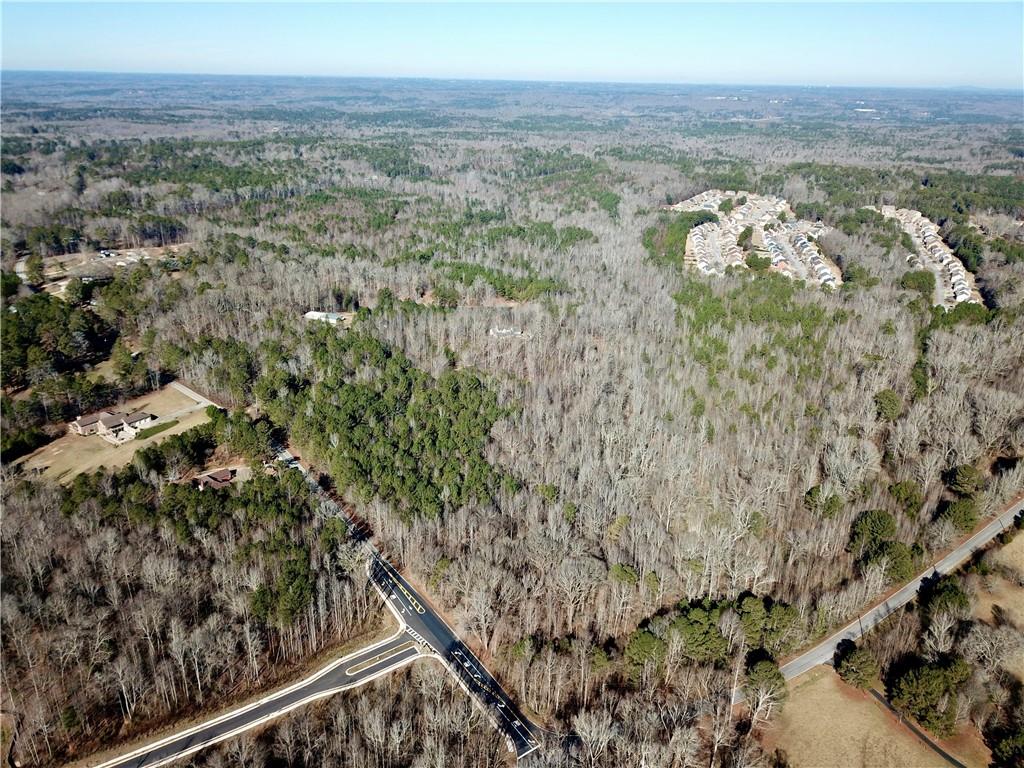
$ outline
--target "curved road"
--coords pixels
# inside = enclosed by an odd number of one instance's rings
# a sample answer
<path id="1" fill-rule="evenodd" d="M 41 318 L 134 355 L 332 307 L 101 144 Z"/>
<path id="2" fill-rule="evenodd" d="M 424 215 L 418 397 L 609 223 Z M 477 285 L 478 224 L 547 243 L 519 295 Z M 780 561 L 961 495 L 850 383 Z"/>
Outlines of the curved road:
<path id="1" fill-rule="evenodd" d="M 96 768 L 153 768 L 181 758 L 271 720 L 308 703 L 363 684 L 410 662 L 421 655 L 420 646 L 401 628 L 395 635 L 333 662 L 305 680 L 210 720 L 102 763 Z"/>
<path id="2" fill-rule="evenodd" d="M 1016 501 L 982 528 L 901 588 L 891 594 L 883 601 L 867 610 L 847 625 L 813 647 L 781 666 L 781 671 L 786 680 L 792 679 L 816 666 L 832 661 L 838 647 L 843 641 L 855 641 L 889 616 L 916 598 L 921 588 L 938 577 L 952 572 L 978 550 L 985 546 L 1004 530 L 1012 526 L 1014 518 L 1024 509 L 1024 497 Z M 742 703 L 744 696 L 738 689 L 733 696 L 733 704 Z"/>
<path id="3" fill-rule="evenodd" d="M 426 604 L 413 587 L 384 559 L 375 553 L 371 561 L 371 578 L 386 597 L 393 610 L 397 607 L 400 619 L 406 626 L 406 632 L 431 649 L 431 655 L 439 659 L 490 718 L 495 727 L 505 735 L 510 750 L 520 759 L 539 748 L 535 726 L 525 717 L 491 674 L 441 617 Z"/>
<path id="4" fill-rule="evenodd" d="M 368 554 L 368 575 L 401 625 L 393 636 L 335 661 L 298 683 L 193 727 L 99 764 L 95 768 L 156 768 L 269 721 L 310 702 L 366 683 L 420 657 L 438 658 L 504 736 L 518 760 L 539 748 L 538 728 L 528 720 L 474 654 L 420 594 L 368 541 L 362 542 Z M 953 570 L 1013 523 L 1013 519 L 1024 509 L 1024 497 L 1013 504 L 921 574 L 838 631 L 780 667 L 785 679 L 791 679 L 818 665 L 831 661 L 840 642 L 854 641 L 915 598 L 924 584 Z M 342 510 L 316 487 L 324 504 L 358 531 Z M 306 471 L 286 450 L 278 457 L 289 465 Z M 733 695 L 734 705 L 744 701 L 739 689 Z"/>
<path id="5" fill-rule="evenodd" d="M 368 576 L 400 624 L 398 631 L 387 639 L 332 662 L 309 677 L 289 687 L 202 723 L 98 764 L 94 768 L 153 768 L 174 761 L 267 722 L 308 703 L 366 683 L 420 657 L 436 658 L 442 663 L 505 737 L 510 750 L 520 759 L 539 748 L 537 729 L 522 713 L 480 661 L 422 596 L 366 539 L 360 541 L 368 555 Z M 288 451 L 284 450 L 277 455 L 280 461 L 303 472 L 324 506 L 347 522 L 354 537 L 360 537 L 359 527 L 316 484 L 306 471 Z"/>

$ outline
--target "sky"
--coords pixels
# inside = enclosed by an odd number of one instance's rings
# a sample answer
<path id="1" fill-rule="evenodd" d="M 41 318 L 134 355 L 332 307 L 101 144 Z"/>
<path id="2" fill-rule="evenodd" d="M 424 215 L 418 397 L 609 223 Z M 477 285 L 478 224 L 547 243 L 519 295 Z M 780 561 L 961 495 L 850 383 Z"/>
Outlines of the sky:
<path id="1" fill-rule="evenodd" d="M 3 69 L 220 74 L 263 74 L 676 83 L 1024 88 L 1024 3 L 1017 0 L 1001 3 L 827 3 L 537 4 L 397 4 L 11 3 L 0 4 Z"/>

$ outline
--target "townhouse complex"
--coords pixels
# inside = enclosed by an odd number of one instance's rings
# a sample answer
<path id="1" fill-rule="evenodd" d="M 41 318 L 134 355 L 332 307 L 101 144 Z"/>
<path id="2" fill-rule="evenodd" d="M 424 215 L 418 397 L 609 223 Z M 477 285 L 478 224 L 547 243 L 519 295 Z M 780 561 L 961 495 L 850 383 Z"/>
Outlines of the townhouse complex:
<path id="1" fill-rule="evenodd" d="M 883 204 L 880 211 L 882 215 L 899 221 L 903 229 L 909 234 L 916 251 L 906 258 L 912 269 L 924 269 L 933 273 L 936 279 L 936 291 L 933 301 L 934 305 L 947 307 L 964 302 L 983 303 L 972 275 L 942 239 L 937 225 L 917 211 Z M 869 206 L 873 211 L 879 209 Z"/>
<path id="2" fill-rule="evenodd" d="M 770 259 L 770 269 L 792 278 L 834 289 L 843 283 L 840 269 L 820 251 L 815 241 L 827 229 L 824 225 L 797 219 L 785 199 L 775 196 L 765 196 L 743 191 L 709 190 L 669 207 L 673 211 L 709 211 L 718 215 L 719 221 L 699 225 L 690 230 L 687 240 L 684 261 L 705 274 L 722 275 L 728 267 L 747 268 L 747 257 L 752 255 Z"/>

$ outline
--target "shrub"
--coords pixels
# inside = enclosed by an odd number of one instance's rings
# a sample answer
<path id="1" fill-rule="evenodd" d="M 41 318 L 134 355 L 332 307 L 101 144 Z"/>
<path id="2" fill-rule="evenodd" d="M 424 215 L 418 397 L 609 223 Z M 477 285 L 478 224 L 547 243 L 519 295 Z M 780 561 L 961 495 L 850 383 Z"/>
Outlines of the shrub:
<path id="1" fill-rule="evenodd" d="M 742 230 L 737 239 L 737 244 L 746 250 L 751 247 L 753 230 L 751 226 L 747 226 Z"/>
<path id="2" fill-rule="evenodd" d="M 635 671 L 639 671 L 648 663 L 660 665 L 664 659 L 666 652 L 666 643 L 646 629 L 638 629 L 631 635 L 624 654 Z"/>
<path id="3" fill-rule="evenodd" d="M 922 609 L 925 623 L 930 624 L 933 618 L 942 613 L 946 613 L 956 617 L 962 617 L 970 614 L 970 597 L 963 587 L 959 578 L 953 575 L 945 575 L 936 581 L 925 593 L 922 598 Z"/>
<path id="4" fill-rule="evenodd" d="M 706 599 L 701 604 L 685 607 L 679 617 L 672 622 L 671 630 L 680 634 L 684 644 L 684 655 L 697 662 L 715 662 L 724 660 L 728 652 L 728 642 L 719 629 L 718 622 L 720 615 L 720 608 Z"/>
<path id="5" fill-rule="evenodd" d="M 880 545 L 884 540 L 893 538 L 896 533 L 896 526 L 895 519 L 886 510 L 865 510 L 856 518 L 851 527 L 850 551 L 859 555 L 871 550 Z"/>
<path id="6" fill-rule="evenodd" d="M 745 262 L 750 269 L 758 272 L 765 271 L 771 266 L 771 258 L 759 256 L 751 254 L 746 257 Z"/>
<path id="7" fill-rule="evenodd" d="M 456 289 L 449 285 L 442 284 L 434 286 L 433 292 L 434 298 L 438 306 L 447 309 L 452 309 L 458 306 L 460 296 Z"/>
<path id="8" fill-rule="evenodd" d="M 614 581 L 631 586 L 635 586 L 638 582 L 639 578 L 634 568 L 625 564 L 617 563 L 610 568 L 609 573 L 610 578 Z"/>
<path id="9" fill-rule="evenodd" d="M 643 232 L 643 245 L 656 264 L 682 266 L 687 236 L 692 228 L 706 223 L 719 221 L 717 215 L 709 211 L 697 211 L 693 212 L 684 212 L 671 217 L 665 217 L 659 220 L 659 226 L 649 228 Z"/>
<path id="10" fill-rule="evenodd" d="M 142 440 L 162 432 L 178 424 L 177 420 L 170 421 L 154 425 L 143 429 L 138 432 L 135 437 L 136 440 Z"/>
<path id="11" fill-rule="evenodd" d="M 998 741 L 993 751 L 993 765 L 1000 768 L 1004 766 L 1008 768 L 1012 766 L 1020 767 L 1024 762 L 1024 728 L 1020 732 L 1006 736 Z"/>
<path id="12" fill-rule="evenodd" d="M 980 470 L 971 465 L 960 465 L 953 470 L 950 484 L 950 488 L 959 495 L 966 497 L 975 495 L 981 488 L 984 482 L 984 478 Z"/>
<path id="13" fill-rule="evenodd" d="M 914 574 L 914 559 L 912 550 L 906 544 L 896 541 L 885 541 L 876 547 L 864 561 L 866 564 L 885 563 L 885 574 L 887 582 L 900 582 L 909 580 Z"/>
<path id="14" fill-rule="evenodd" d="M 870 688 L 873 682 L 880 674 L 879 664 L 871 652 L 865 648 L 856 648 L 841 658 L 837 664 L 837 671 L 841 678 L 849 684 L 861 689 Z"/>
<path id="15" fill-rule="evenodd" d="M 842 510 L 844 503 L 843 498 L 835 494 L 825 495 L 820 485 L 816 485 L 809 490 L 805 495 L 804 499 L 806 508 L 826 518 L 831 518 L 837 515 Z"/>
<path id="16" fill-rule="evenodd" d="M 785 699 L 787 694 L 785 679 L 776 663 L 770 660 L 761 660 L 754 663 L 747 671 L 747 676 L 745 688 L 749 695 L 758 691 L 769 691 L 780 700 Z"/>
<path id="17" fill-rule="evenodd" d="M 972 498 L 962 498 L 948 503 L 939 515 L 940 519 L 947 520 L 953 524 L 958 530 L 964 533 L 971 531 L 977 525 L 978 519 L 977 502 Z"/>
<path id="18" fill-rule="evenodd" d="M 874 397 L 874 401 L 877 413 L 879 418 L 885 421 L 892 422 L 899 418 L 903 409 L 902 399 L 893 389 L 886 389 L 878 392 Z"/>
<path id="19" fill-rule="evenodd" d="M 917 482 L 912 480 L 907 480 L 896 483 L 888 488 L 890 492 L 898 504 L 907 512 L 911 514 L 916 514 L 921 508 L 924 502 L 923 494 Z"/>
<path id="20" fill-rule="evenodd" d="M 963 660 L 958 659 L 947 665 L 925 665 L 909 671 L 899 678 L 894 685 L 891 700 L 894 706 L 903 713 L 912 717 L 920 724 L 940 737 L 951 736 L 955 727 L 957 708 L 957 690 L 970 676 L 970 668 Z"/>
<path id="21" fill-rule="evenodd" d="M 917 270 L 904 273 L 900 281 L 900 286 L 905 289 L 910 290 L 916 290 L 923 296 L 930 301 L 934 294 L 935 286 L 935 278 L 933 273 L 927 270 Z"/>

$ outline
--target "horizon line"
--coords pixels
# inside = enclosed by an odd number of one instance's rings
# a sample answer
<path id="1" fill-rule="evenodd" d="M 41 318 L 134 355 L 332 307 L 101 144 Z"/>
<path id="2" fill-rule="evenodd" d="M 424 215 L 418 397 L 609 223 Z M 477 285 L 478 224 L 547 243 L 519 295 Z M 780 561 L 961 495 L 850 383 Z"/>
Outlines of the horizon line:
<path id="1" fill-rule="evenodd" d="M 426 81 L 437 82 L 544 84 L 551 85 L 622 85 L 674 87 L 682 86 L 713 87 L 854 89 L 872 88 L 886 90 L 967 91 L 1024 95 L 1024 86 L 985 86 L 969 84 L 953 85 L 919 85 L 845 84 L 719 82 L 632 80 L 605 80 L 561 79 L 418 75 L 358 75 L 279 73 L 237 73 L 158 71 L 39 69 L 10 68 L 0 66 L 0 77 L 9 74 L 48 74 L 194 77 L 309 79 Z"/>

